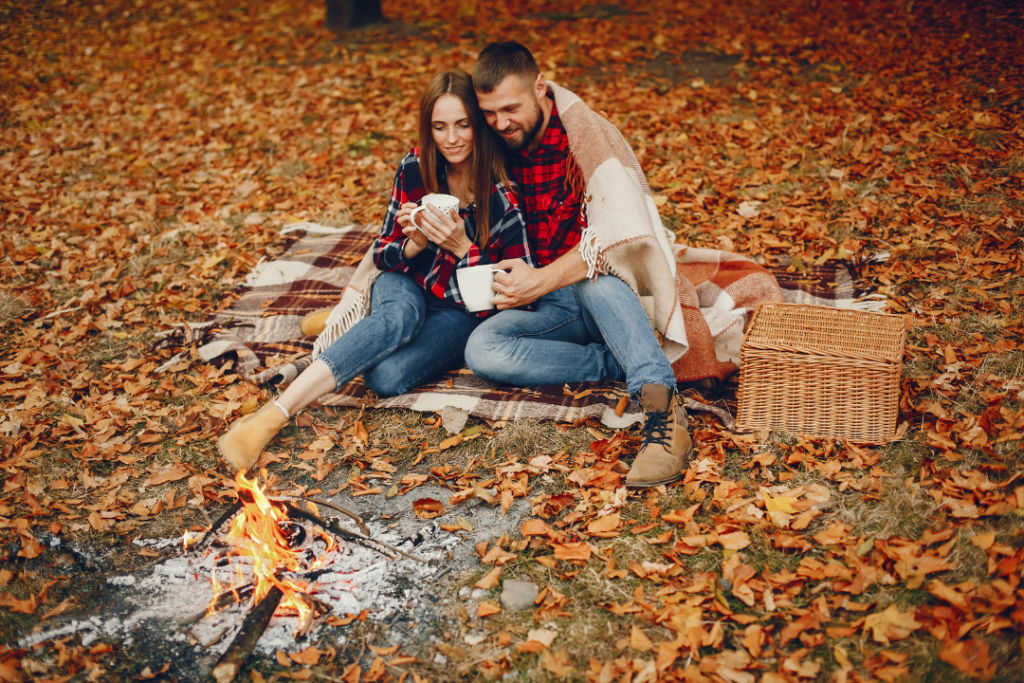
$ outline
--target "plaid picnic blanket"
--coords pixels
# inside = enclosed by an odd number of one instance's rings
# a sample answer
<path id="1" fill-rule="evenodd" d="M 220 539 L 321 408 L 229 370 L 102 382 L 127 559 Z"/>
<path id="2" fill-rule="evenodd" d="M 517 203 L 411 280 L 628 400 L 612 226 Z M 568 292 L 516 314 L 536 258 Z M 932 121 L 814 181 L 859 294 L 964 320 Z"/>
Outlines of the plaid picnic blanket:
<path id="1" fill-rule="evenodd" d="M 200 324 L 188 324 L 202 358 L 209 362 L 234 356 L 239 377 L 261 384 L 288 383 L 307 366 L 315 337 L 301 335 L 300 320 L 308 313 L 335 304 L 378 231 L 374 225 L 333 228 L 307 223 L 289 225 L 282 233 L 288 235 L 279 258 L 258 263 L 239 289 L 240 297 L 229 307 Z M 517 421 L 532 419 L 572 423 L 593 418 L 616 430 L 642 420 L 642 408 L 630 400 L 624 382 L 578 383 L 571 386 L 515 387 L 490 383 L 462 367 L 399 396 L 376 400 L 359 377 L 320 400 L 320 404 L 347 407 L 367 406 L 435 412 L 451 405 L 481 419 Z M 786 301 L 851 308 L 866 292 L 842 265 L 806 268 L 794 274 L 787 271 L 786 265 L 767 268 L 780 281 Z M 690 400 L 687 407 L 710 410 L 731 423 L 728 413 Z"/>

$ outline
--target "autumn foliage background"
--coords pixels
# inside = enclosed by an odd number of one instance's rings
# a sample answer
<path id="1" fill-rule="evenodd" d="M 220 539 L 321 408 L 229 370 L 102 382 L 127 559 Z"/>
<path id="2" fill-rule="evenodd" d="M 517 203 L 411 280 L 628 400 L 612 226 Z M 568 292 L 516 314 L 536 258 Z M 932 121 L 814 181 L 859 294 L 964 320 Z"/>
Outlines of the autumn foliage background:
<path id="1" fill-rule="evenodd" d="M 682 242 L 740 252 L 769 262 L 789 254 L 795 271 L 841 258 L 911 320 L 897 441 L 882 448 L 816 441 L 793 435 L 733 435 L 703 416 L 692 423 L 699 449 L 682 485 L 627 497 L 616 493 L 636 442 L 630 434 L 568 432 L 593 443 L 581 450 L 485 448 L 480 438 L 458 446 L 481 461 L 426 476 L 461 490 L 485 476 L 509 499 L 529 496 L 535 515 L 521 535 L 480 550 L 486 567 L 467 583 L 525 574 L 545 586 L 536 611 L 510 616 L 481 605 L 438 648 L 456 667 L 433 668 L 426 643 L 418 664 L 396 667 L 312 656 L 320 671 L 368 681 L 404 675 L 572 677 L 594 681 L 725 680 L 734 683 L 810 680 L 1022 680 L 1024 486 L 1021 443 L 1024 427 L 1022 34 L 1024 19 L 1016 2 L 864 1 L 522 2 L 513 7 L 468 1 L 385 0 L 384 11 L 394 24 L 337 38 L 325 29 L 319 2 L 138 2 L 5 3 L 0 10 L 0 412 L 4 485 L 0 505 L 0 628 L 7 643 L 43 621 L 90 606 L 46 543 L 52 537 L 124 549 L 125 562 L 139 561 L 125 542 L 138 536 L 177 535 L 234 493 L 212 445 L 227 423 L 269 394 L 195 358 L 190 339 L 161 349 L 158 335 L 230 305 L 234 291 L 257 261 L 280 253 L 282 225 L 304 219 L 337 225 L 381 220 L 395 164 L 414 143 L 418 91 L 437 70 L 469 67 L 487 41 L 516 38 L 534 50 L 547 74 L 608 116 L 628 138 L 646 171 L 666 223 Z M 346 411 L 316 411 L 288 437 L 295 450 L 345 422 L 339 441 L 365 440 L 378 454 L 342 448 L 327 458 L 342 466 L 325 482 L 275 464 L 277 474 L 308 492 L 356 480 L 376 457 L 412 460 L 417 451 L 372 438 L 385 431 L 371 410 L 359 432 Z M 73 639 L 30 652 L 0 651 L 0 678 L 135 675 L 143 665 L 111 647 L 82 648 Z M 427 449 L 438 446 L 438 432 L 416 415 L 401 418 Z M 461 638 L 468 627 L 488 634 L 474 645 Z"/>

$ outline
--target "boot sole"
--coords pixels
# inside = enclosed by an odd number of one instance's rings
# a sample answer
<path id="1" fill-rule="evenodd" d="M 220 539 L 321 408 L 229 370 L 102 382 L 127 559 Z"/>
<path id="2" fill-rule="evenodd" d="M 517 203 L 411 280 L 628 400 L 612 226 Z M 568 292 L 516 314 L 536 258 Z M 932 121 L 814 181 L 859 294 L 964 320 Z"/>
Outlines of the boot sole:
<path id="1" fill-rule="evenodd" d="M 647 482 L 625 483 L 626 488 L 651 488 L 666 484 L 673 483 L 683 478 L 684 475 L 682 470 L 674 476 L 656 481 Z"/>

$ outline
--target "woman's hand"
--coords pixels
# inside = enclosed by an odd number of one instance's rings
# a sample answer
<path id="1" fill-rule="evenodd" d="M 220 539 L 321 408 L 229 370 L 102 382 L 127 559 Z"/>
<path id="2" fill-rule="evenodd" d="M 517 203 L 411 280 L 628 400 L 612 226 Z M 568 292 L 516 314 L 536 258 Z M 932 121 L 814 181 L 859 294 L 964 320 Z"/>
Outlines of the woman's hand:
<path id="1" fill-rule="evenodd" d="M 443 212 L 431 205 L 426 205 L 426 209 L 417 215 L 417 222 L 428 239 L 439 247 L 448 251 L 460 259 L 466 255 L 473 243 L 466 234 L 464 221 L 453 208 L 450 213 Z"/>
<path id="2" fill-rule="evenodd" d="M 402 229 L 412 226 L 411 214 L 413 210 L 417 208 L 417 204 L 410 202 L 402 204 L 396 215 L 396 221 Z"/>
<path id="3" fill-rule="evenodd" d="M 403 250 L 403 257 L 408 261 L 418 255 L 428 245 L 428 240 L 425 234 L 415 227 L 412 221 L 411 216 L 412 211 L 418 206 L 414 203 L 405 203 L 400 208 L 396 215 L 396 221 L 402 229 L 402 233 L 409 239 L 406 243 Z"/>

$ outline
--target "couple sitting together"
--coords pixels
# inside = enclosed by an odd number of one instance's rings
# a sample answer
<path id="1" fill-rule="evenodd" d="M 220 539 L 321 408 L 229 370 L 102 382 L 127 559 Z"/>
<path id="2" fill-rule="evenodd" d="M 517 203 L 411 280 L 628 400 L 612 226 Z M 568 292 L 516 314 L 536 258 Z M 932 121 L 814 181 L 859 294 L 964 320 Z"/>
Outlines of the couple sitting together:
<path id="1" fill-rule="evenodd" d="M 480 377 L 515 385 L 543 385 L 590 381 L 624 381 L 645 412 L 642 446 L 625 481 L 632 487 L 658 486 L 681 478 L 691 447 L 685 411 L 676 400 L 676 379 L 639 295 L 654 296 L 654 323 L 665 338 L 686 344 L 674 288 L 674 256 L 639 163 L 617 129 L 570 92 L 544 79 L 531 52 L 517 42 L 493 43 L 481 52 L 471 75 L 457 69 L 436 75 L 420 102 L 419 144 L 399 165 L 383 228 L 316 341 L 313 362 L 273 401 L 238 421 L 218 441 L 219 452 L 235 469 L 251 469 L 270 440 L 300 410 L 361 374 L 368 387 L 381 396 L 398 395 L 464 362 Z M 461 269 L 481 265 L 494 267 L 493 310 L 468 312 L 456 276 Z M 432 206 L 413 212 L 428 193 L 453 194 L 460 207 L 443 212 Z"/>

